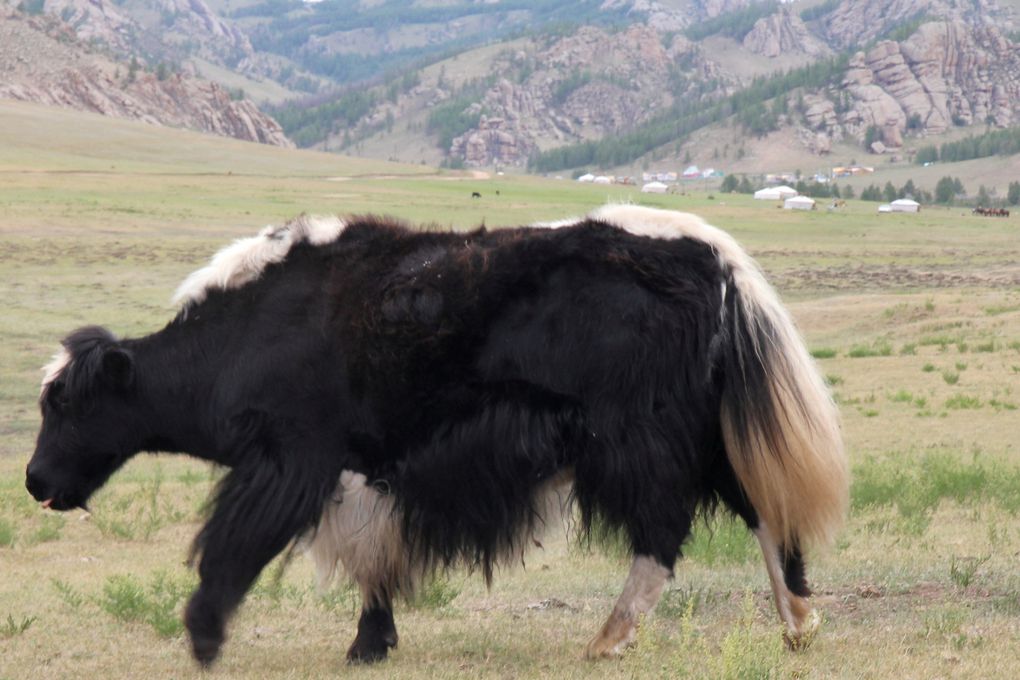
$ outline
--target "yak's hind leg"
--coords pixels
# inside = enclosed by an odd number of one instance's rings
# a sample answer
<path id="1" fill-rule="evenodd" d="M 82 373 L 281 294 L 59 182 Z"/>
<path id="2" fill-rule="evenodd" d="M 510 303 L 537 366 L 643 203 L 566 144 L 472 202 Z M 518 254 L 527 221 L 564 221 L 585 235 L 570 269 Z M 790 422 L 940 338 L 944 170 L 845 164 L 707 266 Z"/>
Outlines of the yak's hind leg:
<path id="1" fill-rule="evenodd" d="M 776 542 L 768 526 L 762 522 L 741 488 L 725 455 L 720 452 L 712 473 L 718 495 L 731 510 L 742 518 L 757 538 L 762 551 L 779 615 L 786 627 L 784 638 L 790 649 L 803 649 L 809 645 L 820 624 L 820 618 L 807 599 L 812 595 L 806 581 L 804 560 L 798 547 L 788 550 Z"/>
<path id="2" fill-rule="evenodd" d="M 777 609 L 786 626 L 784 638 L 788 646 L 794 650 L 804 649 L 810 644 L 820 624 L 820 618 L 807 599 L 811 593 L 806 581 L 803 557 L 799 549 L 795 547 L 791 550 L 787 550 L 776 542 L 768 526 L 762 522 L 754 531 L 762 550 L 775 599 Z"/>
<path id="3" fill-rule="evenodd" d="M 619 656 L 635 641 L 638 626 L 643 616 L 649 613 L 658 603 L 666 583 L 672 573 L 670 569 L 660 564 L 656 558 L 646 555 L 637 555 L 633 562 L 622 592 L 612 612 L 597 635 L 587 644 L 586 656 L 590 659 Z"/>
<path id="4" fill-rule="evenodd" d="M 397 647 L 398 637 L 393 616 L 391 601 L 389 597 L 363 601 L 363 609 L 359 619 L 357 635 L 347 653 L 347 658 L 350 663 L 372 663 L 383 660 L 388 656 L 388 649 Z"/>
<path id="5" fill-rule="evenodd" d="M 332 577 L 339 563 L 358 586 L 362 597 L 362 609 L 356 637 L 346 654 L 350 663 L 369 663 L 385 660 L 389 649 L 398 646 L 398 636 L 393 616 L 392 600 L 399 592 L 413 590 L 412 571 L 406 563 L 407 557 L 396 518 L 392 496 L 370 484 L 364 474 L 346 470 L 341 474 L 337 502 L 329 504 L 308 547 L 323 583 Z"/>

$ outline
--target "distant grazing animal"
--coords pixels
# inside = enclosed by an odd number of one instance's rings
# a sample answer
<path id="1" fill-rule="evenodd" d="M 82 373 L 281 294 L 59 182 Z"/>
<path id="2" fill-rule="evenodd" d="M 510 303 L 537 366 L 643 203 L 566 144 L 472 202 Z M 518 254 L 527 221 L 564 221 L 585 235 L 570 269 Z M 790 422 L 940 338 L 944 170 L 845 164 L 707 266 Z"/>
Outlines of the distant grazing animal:
<path id="1" fill-rule="evenodd" d="M 362 610 L 349 661 L 382 660 L 398 640 L 392 612 L 393 598 L 410 595 L 426 575 L 455 564 L 476 568 L 490 581 L 495 565 L 515 562 L 544 526 L 549 499 L 568 494 L 578 510 L 580 531 L 620 530 L 635 556 L 620 598 L 586 651 L 593 658 L 618 655 L 635 640 L 637 624 L 657 603 L 698 513 L 721 502 L 744 520 L 757 537 L 790 646 L 807 644 L 818 624 L 805 579 L 804 551 L 831 540 L 844 519 L 849 480 L 835 406 L 786 310 L 753 261 L 729 235 L 688 214 L 612 204 L 580 219 L 510 229 L 461 233 L 420 232 L 385 219 L 301 218 L 230 245 L 184 282 L 177 293 L 181 311 L 164 329 L 139 339 L 119 339 L 100 327 L 74 331 L 46 371 L 41 398 L 42 426 L 25 481 L 30 494 L 54 511 L 79 507 L 127 460 L 138 451 L 183 452 L 227 466 L 208 519 L 194 541 L 201 581 L 184 613 L 195 658 L 205 666 L 218 656 L 230 617 L 267 563 L 295 541 L 306 545 L 324 579 L 342 567 L 361 589 Z"/>
<path id="2" fill-rule="evenodd" d="M 1010 211 L 1002 208 L 993 208 L 977 207 L 972 210 L 972 214 L 983 216 L 1006 217 L 1010 217 Z"/>
<path id="3" fill-rule="evenodd" d="M 476 191 L 474 193 L 473 191 L 471 197 L 474 198 L 481 198 L 481 193 Z"/>

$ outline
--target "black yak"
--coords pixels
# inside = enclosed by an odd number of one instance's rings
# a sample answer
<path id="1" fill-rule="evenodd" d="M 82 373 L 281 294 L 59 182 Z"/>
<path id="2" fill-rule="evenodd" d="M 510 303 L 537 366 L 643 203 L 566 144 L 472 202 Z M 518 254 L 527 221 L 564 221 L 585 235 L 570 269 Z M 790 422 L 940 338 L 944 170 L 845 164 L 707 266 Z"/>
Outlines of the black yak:
<path id="1" fill-rule="evenodd" d="M 362 590 L 363 607 L 349 660 L 379 661 L 398 643 L 391 604 L 433 570 L 457 564 L 479 569 L 489 580 L 495 565 L 515 558 L 543 527 L 548 494 L 569 493 L 584 532 L 594 527 L 623 532 L 634 555 L 632 568 L 610 618 L 586 648 L 589 658 L 617 655 L 633 642 L 638 621 L 656 605 L 698 512 L 720 501 L 744 520 L 759 540 L 789 644 L 804 644 L 817 626 L 804 573 L 803 551 L 830 541 L 844 519 L 849 483 L 836 409 L 786 310 L 755 264 L 730 236 L 692 215 L 617 204 L 583 218 L 529 227 L 464 233 L 420 231 L 377 218 L 302 218 L 234 243 L 185 281 L 178 293 L 180 312 L 163 330 L 139 339 L 120 339 L 98 326 L 74 331 L 45 374 L 41 403 L 43 422 L 25 484 L 35 498 L 56 511 L 81 506 L 128 458 L 140 451 L 184 452 L 230 468 L 217 489 L 209 518 L 194 542 L 201 582 L 184 612 L 195 658 L 212 663 L 224 642 L 228 620 L 266 564 L 297 540 L 307 546 L 324 576 L 342 566 Z"/>

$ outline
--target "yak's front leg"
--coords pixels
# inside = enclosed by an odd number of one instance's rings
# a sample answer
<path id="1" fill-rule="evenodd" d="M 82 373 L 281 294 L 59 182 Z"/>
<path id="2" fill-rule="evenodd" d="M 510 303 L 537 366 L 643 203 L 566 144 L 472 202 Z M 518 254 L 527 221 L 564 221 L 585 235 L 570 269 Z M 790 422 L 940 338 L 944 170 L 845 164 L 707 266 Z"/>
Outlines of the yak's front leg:
<path id="1" fill-rule="evenodd" d="M 612 612 L 600 631 L 589 643 L 586 649 L 586 656 L 590 659 L 619 656 L 635 641 L 638 627 L 642 618 L 654 609 L 672 572 L 655 558 L 647 555 L 636 555 L 622 592 Z"/>
<path id="2" fill-rule="evenodd" d="M 199 565 L 200 586 L 191 597 L 185 613 L 185 623 L 191 638 L 194 657 L 202 666 L 208 666 L 216 659 L 225 637 L 226 623 L 264 567 L 287 546 L 293 538 L 313 525 L 320 515 L 324 501 L 333 487 L 329 482 L 330 474 L 307 461 L 288 460 L 285 464 L 279 456 L 274 459 L 261 458 L 233 469 L 222 481 L 216 495 L 214 512 L 195 540 L 195 551 L 202 553 Z"/>

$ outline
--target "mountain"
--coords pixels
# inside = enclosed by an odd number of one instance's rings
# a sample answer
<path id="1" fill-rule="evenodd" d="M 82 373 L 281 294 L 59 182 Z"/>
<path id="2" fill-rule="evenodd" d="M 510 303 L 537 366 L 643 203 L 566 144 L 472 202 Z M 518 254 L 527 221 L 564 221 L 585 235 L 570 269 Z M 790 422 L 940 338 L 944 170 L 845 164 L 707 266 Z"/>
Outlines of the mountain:
<path id="1" fill-rule="evenodd" d="M 120 0 L 20 0 L 21 8 L 66 24 L 80 43 L 92 47 L 91 58 L 143 65 L 138 74 L 169 70 L 179 80 L 207 78 L 261 103 L 297 145 L 415 163 L 526 168 L 552 172 L 580 167 L 625 168 L 665 159 L 681 160 L 713 140 L 713 156 L 733 163 L 755 156 L 778 138 L 810 157 L 859 152 L 911 153 L 920 144 L 955 138 L 968 129 L 1007 128 L 1020 124 L 1020 92 L 1015 0 L 413 0 Z M 192 95 L 179 91 L 168 97 L 176 102 Z"/>
<path id="2" fill-rule="evenodd" d="M 48 14 L 34 16 L 5 5 L 0 6 L 0 98 L 34 102 L 176 127 L 187 128 L 240 139 L 282 146 L 293 146 L 277 122 L 259 110 L 251 101 L 235 98 L 221 85 L 183 73 L 174 72 L 163 63 L 148 71 L 136 60 L 125 63 L 86 42 L 63 20 Z M 121 15 L 108 7 L 103 21 L 95 21 L 95 13 L 103 10 L 103 4 L 86 4 L 71 19 L 78 18 L 90 27 L 84 31 L 93 42 L 116 41 L 125 35 L 116 29 L 122 25 Z"/>

